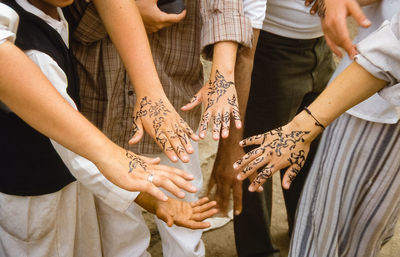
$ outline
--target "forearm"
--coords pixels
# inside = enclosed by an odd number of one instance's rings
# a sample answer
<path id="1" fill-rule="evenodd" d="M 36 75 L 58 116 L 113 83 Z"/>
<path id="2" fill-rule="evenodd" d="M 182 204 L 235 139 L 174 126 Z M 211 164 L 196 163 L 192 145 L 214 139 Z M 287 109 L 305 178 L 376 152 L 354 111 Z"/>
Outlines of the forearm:
<path id="1" fill-rule="evenodd" d="M 0 99 L 14 112 L 34 128 L 42 133 L 58 142 L 67 148 L 95 162 L 100 160 L 100 151 L 93 151 L 96 149 L 113 150 L 112 143 L 97 129 L 78 112 L 67 103 L 50 83 L 35 64 L 20 50 L 10 43 L 6 42 L 0 46 L 0 83 Z"/>
<path id="2" fill-rule="evenodd" d="M 136 197 L 135 202 L 137 204 L 147 211 L 153 214 L 157 213 L 156 212 L 156 199 L 147 193 L 142 192 Z"/>
<path id="3" fill-rule="evenodd" d="M 253 44 L 251 48 L 246 48 L 241 51 L 237 54 L 237 57 L 235 69 L 235 77 L 236 89 L 238 97 L 239 110 L 242 121 L 244 121 L 251 84 L 251 76 L 253 68 L 254 55 L 256 50 L 260 29 L 253 29 L 253 38 L 254 36 Z M 220 141 L 220 147 L 227 146 L 227 151 L 231 147 L 238 147 L 238 143 L 243 137 L 243 126 L 239 129 L 231 130 L 229 137 L 225 139 Z"/>
<path id="4" fill-rule="evenodd" d="M 385 86 L 388 83 L 373 76 L 361 66 L 354 61 L 350 66 L 343 71 L 321 94 L 308 108 L 316 119 L 325 126 L 327 126 L 347 110 L 371 96 Z M 293 123 L 302 128 L 306 127 L 312 131 L 319 131 L 318 126 L 312 126 L 316 121 L 304 111 L 296 116 L 292 123 Z"/>
<path id="5" fill-rule="evenodd" d="M 123 61 L 131 80 L 135 90 L 138 95 L 147 95 L 164 94 L 153 60 L 152 55 L 147 36 L 141 17 L 134 0 L 93 0 L 94 3 L 101 17 L 109 35 L 118 51 Z"/>
<path id="6" fill-rule="evenodd" d="M 223 75 L 225 79 L 234 80 L 234 75 L 235 67 L 238 45 L 236 42 L 228 41 L 222 41 L 224 42 L 219 42 L 214 45 L 214 49 L 212 66 L 211 73 L 211 79 L 213 79 L 217 71 Z"/>

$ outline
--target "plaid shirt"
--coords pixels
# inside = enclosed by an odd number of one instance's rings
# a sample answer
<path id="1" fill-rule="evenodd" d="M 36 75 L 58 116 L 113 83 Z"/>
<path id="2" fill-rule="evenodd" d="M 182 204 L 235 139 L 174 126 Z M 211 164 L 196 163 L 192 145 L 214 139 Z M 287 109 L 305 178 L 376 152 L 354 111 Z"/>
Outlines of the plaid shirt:
<path id="1" fill-rule="evenodd" d="M 181 116 L 193 130 L 197 129 L 201 115 L 201 108 L 197 108 L 189 112 L 180 112 L 180 107 L 189 102 L 193 96 L 203 85 L 203 69 L 200 59 L 200 54 L 203 50 L 209 58 L 214 43 L 220 41 L 234 41 L 248 47 L 251 45 L 252 33 L 250 21 L 244 17 L 241 0 L 187 0 L 186 5 L 187 14 L 185 19 L 179 23 L 149 35 L 150 44 L 155 64 L 166 95 Z M 81 112 L 110 138 L 119 145 L 141 154 L 148 154 L 161 153 L 160 149 L 150 136 L 146 135 L 136 146 L 129 146 L 128 141 L 131 136 L 132 118 L 136 97 L 128 75 L 118 54 L 105 30 L 93 4 L 82 1 L 77 1 L 68 9 L 71 20 L 72 41 L 71 46 L 78 61 L 78 67 L 81 83 Z"/>

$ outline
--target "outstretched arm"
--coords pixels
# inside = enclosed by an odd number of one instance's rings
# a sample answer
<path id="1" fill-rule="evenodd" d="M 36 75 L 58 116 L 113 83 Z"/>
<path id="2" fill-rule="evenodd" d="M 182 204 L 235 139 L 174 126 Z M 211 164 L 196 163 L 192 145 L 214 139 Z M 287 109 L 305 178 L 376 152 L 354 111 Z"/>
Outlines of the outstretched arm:
<path id="1" fill-rule="evenodd" d="M 327 126 L 349 108 L 366 99 L 385 86 L 388 82 L 375 77 L 357 63 L 353 63 L 334 80 L 308 108 L 309 112 L 305 110 L 296 116 L 291 122 L 284 126 L 262 134 L 245 139 L 240 142 L 240 146 L 253 145 L 259 145 L 261 146 L 249 152 L 234 164 L 234 168 L 241 171 L 237 178 L 243 180 L 260 168 L 264 167 L 253 181 L 249 188 L 250 191 L 254 191 L 277 171 L 284 168 L 289 167 L 284 176 L 282 184 L 285 189 L 289 188 L 291 183 L 303 166 L 308 154 L 310 144 L 323 130 L 325 126 Z"/>
<path id="2" fill-rule="evenodd" d="M 194 153 L 189 139 L 198 140 L 197 136 L 179 115 L 165 95 L 154 64 L 146 32 L 141 17 L 134 1 L 126 0 L 93 0 L 107 30 L 123 61 L 131 80 L 135 90 L 137 98 L 137 102 L 134 112 L 133 137 L 129 142 L 133 144 L 138 142 L 141 138 L 145 130 L 157 143 L 171 160 L 175 162 L 180 158 L 184 163 L 189 161 L 187 154 Z"/>
<path id="3" fill-rule="evenodd" d="M 4 103 L 14 112 L 34 128 L 67 148 L 93 162 L 106 178 L 118 186 L 129 191 L 142 191 L 147 192 L 161 200 L 167 200 L 166 196 L 155 186 L 162 186 L 179 197 L 183 197 L 179 188 L 192 192 L 196 191 L 187 180 L 193 178 L 182 171 L 168 167 L 156 165 L 157 160 L 144 159 L 119 147 L 112 142 L 67 102 L 50 83 L 36 65 L 19 49 L 8 41 L 0 45 L 0 100 Z M 154 174 L 153 183 L 149 183 L 148 178 L 149 174 Z"/>

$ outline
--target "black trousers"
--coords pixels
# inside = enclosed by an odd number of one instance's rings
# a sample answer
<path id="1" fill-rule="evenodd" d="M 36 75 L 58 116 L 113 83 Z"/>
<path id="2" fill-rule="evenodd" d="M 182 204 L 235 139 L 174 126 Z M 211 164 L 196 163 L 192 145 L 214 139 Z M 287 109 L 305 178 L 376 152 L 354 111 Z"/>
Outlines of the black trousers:
<path id="1" fill-rule="evenodd" d="M 255 55 L 251 86 L 244 127 L 244 137 L 260 134 L 288 123 L 294 116 L 315 99 L 326 86 L 334 70 L 334 64 L 332 54 L 323 38 L 302 40 L 286 38 L 263 31 L 261 31 Z M 236 246 L 239 257 L 260 257 L 271 256 L 280 251 L 273 247 L 270 235 L 271 209 L 272 203 L 272 181 L 268 180 L 264 185 L 264 191 L 260 193 L 252 193 L 248 191 L 249 179 L 243 182 L 243 210 L 241 214 L 234 217 L 234 226 Z M 294 219 L 298 201 L 318 144 L 318 139 L 312 145 L 305 165 L 292 184 L 290 190 L 284 190 L 284 196 L 288 219 L 290 234 L 293 227 Z M 255 147 L 245 149 L 249 151 Z"/>

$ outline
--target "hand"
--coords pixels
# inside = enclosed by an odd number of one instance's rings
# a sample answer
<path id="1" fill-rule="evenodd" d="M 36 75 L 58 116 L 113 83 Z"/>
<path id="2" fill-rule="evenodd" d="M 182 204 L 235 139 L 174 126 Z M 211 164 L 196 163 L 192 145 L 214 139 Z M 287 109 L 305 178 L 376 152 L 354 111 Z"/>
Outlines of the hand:
<path id="1" fill-rule="evenodd" d="M 179 14 L 170 14 L 163 12 L 158 8 L 157 4 L 158 0 L 136 0 L 136 4 L 138 8 L 144 23 L 146 30 L 148 34 L 156 32 L 166 27 L 170 26 L 183 20 L 186 15 L 186 9 Z"/>
<path id="2" fill-rule="evenodd" d="M 192 154 L 194 150 L 190 142 L 189 137 L 197 142 L 198 137 L 187 124 L 179 115 L 175 110 L 166 97 L 160 98 L 148 97 L 146 96 L 138 99 L 140 99 L 137 103 L 134 110 L 133 127 L 133 136 L 129 143 L 134 144 L 138 142 L 143 135 L 143 127 L 162 149 L 171 161 L 176 162 L 178 161 L 178 157 L 184 162 L 190 162 L 187 153 Z"/>
<path id="3" fill-rule="evenodd" d="M 307 6 L 314 2 L 310 12 L 312 14 L 318 13 L 321 18 L 322 28 L 324 32 L 326 41 L 328 45 L 337 56 L 342 57 L 342 55 L 338 48 L 338 47 L 342 47 L 349 55 L 352 59 L 357 53 L 356 47 L 351 41 L 346 21 L 346 16 L 353 16 L 360 26 L 364 27 L 368 27 L 372 24 L 366 17 L 362 11 L 359 4 L 356 0 L 314 0 L 305 0 L 305 5 Z"/>
<path id="4" fill-rule="evenodd" d="M 216 214 L 219 211 L 213 207 L 217 206 L 215 201 L 209 202 L 209 199 L 205 197 L 195 202 L 190 203 L 170 198 L 165 202 L 158 201 L 156 205 L 156 210 L 155 214 L 162 220 L 167 223 L 170 227 L 174 224 L 178 226 L 184 227 L 192 229 L 202 229 L 207 228 L 211 225 L 207 222 L 201 222 L 204 220 Z"/>
<path id="5" fill-rule="evenodd" d="M 151 195 L 162 201 L 166 201 L 169 198 L 157 187 L 161 187 L 180 198 L 184 198 L 185 194 L 179 189 L 183 189 L 192 193 L 196 192 L 197 190 L 189 181 L 193 179 L 193 176 L 178 169 L 158 164 L 160 160 L 159 158 L 153 159 L 137 155 L 119 147 L 113 151 L 113 155 L 99 163 L 95 164 L 106 178 L 116 185 L 128 191 L 135 191 L 146 192 Z M 152 181 L 148 181 L 150 176 L 152 176 Z"/>
<path id="6" fill-rule="evenodd" d="M 220 141 L 219 149 L 214 164 L 210 179 L 208 183 L 208 190 L 207 194 L 210 198 L 212 189 L 216 187 L 215 195 L 212 198 L 216 200 L 219 210 L 222 214 L 227 215 L 228 208 L 230 199 L 230 194 L 232 189 L 233 197 L 234 211 L 235 215 L 239 215 L 242 210 L 242 182 L 236 179 L 238 172 L 233 169 L 231 165 L 239 158 L 244 155 L 244 150 L 236 143 L 240 140 L 236 140 L 234 145 L 224 141 Z"/>
<path id="7" fill-rule="evenodd" d="M 269 178 L 277 171 L 284 168 L 289 167 L 284 176 L 282 184 L 285 189 L 289 189 L 291 183 L 304 165 L 310 146 L 311 141 L 314 137 L 309 136 L 310 131 L 292 129 L 289 123 L 288 125 L 275 129 L 271 131 L 242 140 L 240 144 L 242 147 L 250 145 L 259 145 L 261 146 L 249 152 L 234 164 L 234 168 L 238 170 L 244 169 L 238 176 L 238 179 L 243 180 L 263 166 L 261 171 L 252 182 L 248 189 L 251 191 L 255 191 Z"/>
<path id="8" fill-rule="evenodd" d="M 180 108 L 184 111 L 187 111 L 202 103 L 206 106 L 202 118 L 200 125 L 200 132 L 199 136 L 203 138 L 205 137 L 208 125 L 211 119 L 213 122 L 213 139 L 218 141 L 221 131 L 222 126 L 222 138 L 226 138 L 229 136 L 230 122 L 231 124 L 230 118 L 232 114 L 237 129 L 241 128 L 241 124 L 238 103 L 237 95 L 234 82 L 225 79 L 224 75 L 217 70 L 216 70 L 214 79 L 209 81 L 209 83 L 202 88 L 192 99 L 190 103 Z"/>

